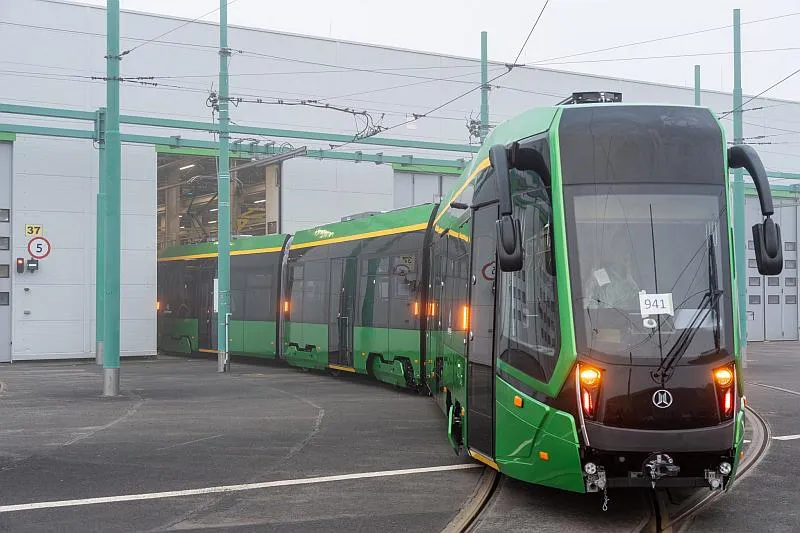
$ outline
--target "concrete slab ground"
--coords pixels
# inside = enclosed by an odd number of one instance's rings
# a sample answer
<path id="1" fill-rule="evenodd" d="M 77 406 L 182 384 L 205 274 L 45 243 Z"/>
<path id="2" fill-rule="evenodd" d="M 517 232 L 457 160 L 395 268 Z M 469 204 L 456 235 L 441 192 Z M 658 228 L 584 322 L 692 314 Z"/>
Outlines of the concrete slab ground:
<path id="1" fill-rule="evenodd" d="M 157 360 L 124 361 L 122 372 L 122 398 L 103 398 L 101 369 L 90 363 L 25 363 L 0 368 L 0 531 L 103 531 L 441 531 L 473 490 L 481 472 L 468 458 L 455 456 L 446 439 L 443 415 L 430 399 L 350 376 L 336 377 L 277 366 L 234 363 L 231 375 L 217 374 L 215 360 L 167 357 Z M 147 494 L 146 500 L 95 502 L 88 499 Z M 373 472 L 366 478 L 329 480 L 323 477 Z M 31 508 L 33 503 L 73 500 L 60 507 Z M 429 468 L 433 471 L 398 474 L 397 469 Z M 158 493 L 191 490 L 170 496 Z"/>

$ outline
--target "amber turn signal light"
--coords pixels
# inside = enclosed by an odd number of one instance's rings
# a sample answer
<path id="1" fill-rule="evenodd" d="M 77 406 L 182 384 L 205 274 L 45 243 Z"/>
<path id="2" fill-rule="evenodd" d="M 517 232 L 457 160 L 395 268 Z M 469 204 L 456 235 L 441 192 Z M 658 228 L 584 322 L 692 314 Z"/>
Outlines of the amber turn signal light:
<path id="1" fill-rule="evenodd" d="M 717 384 L 722 387 L 727 387 L 732 383 L 733 377 L 733 372 L 728 368 L 722 368 L 714 371 L 714 377 Z"/>
<path id="2" fill-rule="evenodd" d="M 594 386 L 599 383 L 601 375 L 599 371 L 593 368 L 586 368 L 580 371 L 580 380 L 582 384 L 589 387 Z"/>

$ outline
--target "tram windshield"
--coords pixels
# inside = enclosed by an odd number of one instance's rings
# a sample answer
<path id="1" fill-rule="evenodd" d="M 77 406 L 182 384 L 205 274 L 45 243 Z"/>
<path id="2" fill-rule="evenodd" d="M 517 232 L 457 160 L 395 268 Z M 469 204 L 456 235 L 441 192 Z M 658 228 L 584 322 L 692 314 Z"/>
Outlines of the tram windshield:
<path id="1" fill-rule="evenodd" d="M 572 185 L 565 188 L 570 224 L 568 232 L 572 293 L 578 351 L 603 359 L 623 357 L 635 364 L 657 364 L 678 354 L 683 365 L 699 357 L 704 359 L 720 357 L 728 352 L 731 308 L 725 190 L 722 185 L 605 185 Z"/>

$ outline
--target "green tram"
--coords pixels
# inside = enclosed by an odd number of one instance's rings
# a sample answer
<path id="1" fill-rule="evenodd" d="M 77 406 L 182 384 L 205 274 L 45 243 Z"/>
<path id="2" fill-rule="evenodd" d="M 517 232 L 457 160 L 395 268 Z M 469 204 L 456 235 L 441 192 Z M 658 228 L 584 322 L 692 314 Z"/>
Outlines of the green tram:
<path id="1" fill-rule="evenodd" d="M 231 353 L 280 358 L 297 367 L 353 372 L 432 395 L 447 417 L 447 437 L 455 448 L 513 478 L 576 492 L 593 492 L 616 486 L 729 488 L 736 474 L 744 432 L 744 394 L 734 259 L 730 169 L 746 168 L 757 186 L 764 222 L 752 227 L 759 272 L 772 276 L 782 269 L 780 230 L 772 220 L 773 209 L 766 173 L 755 151 L 747 146 L 727 146 L 723 130 L 710 109 L 686 106 L 590 103 L 533 109 L 497 126 L 446 200 L 309 229 L 292 235 L 236 239 L 233 246 Z M 215 344 L 212 299 L 214 245 L 194 245 L 161 253 L 159 285 L 161 349 L 180 352 L 211 350 Z"/>

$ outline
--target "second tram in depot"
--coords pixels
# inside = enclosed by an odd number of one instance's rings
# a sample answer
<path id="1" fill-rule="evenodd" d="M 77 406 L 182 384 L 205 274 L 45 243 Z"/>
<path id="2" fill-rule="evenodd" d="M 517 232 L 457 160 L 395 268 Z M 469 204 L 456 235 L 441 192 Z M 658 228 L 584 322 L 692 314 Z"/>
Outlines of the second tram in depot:
<path id="1" fill-rule="evenodd" d="M 497 126 L 446 200 L 320 226 L 288 235 L 237 238 L 232 243 L 230 353 L 280 359 L 293 366 L 351 372 L 432 395 L 445 413 L 447 436 L 453 447 L 513 478 L 576 492 L 594 492 L 616 486 L 729 488 L 736 474 L 744 433 L 744 394 L 734 261 L 731 168 L 746 168 L 757 188 L 763 220 L 751 229 L 760 273 L 773 276 L 782 270 L 781 245 L 765 170 L 754 149 L 741 144 L 728 148 L 723 129 L 709 108 L 687 106 L 622 104 L 619 97 L 600 92 L 562 105 L 532 109 Z M 217 343 L 212 297 L 216 266 L 216 245 L 208 243 L 165 249 L 158 258 L 159 348 L 167 352 L 213 351 Z"/>

